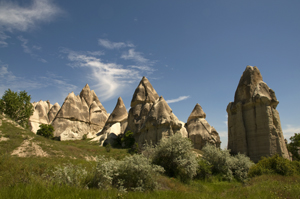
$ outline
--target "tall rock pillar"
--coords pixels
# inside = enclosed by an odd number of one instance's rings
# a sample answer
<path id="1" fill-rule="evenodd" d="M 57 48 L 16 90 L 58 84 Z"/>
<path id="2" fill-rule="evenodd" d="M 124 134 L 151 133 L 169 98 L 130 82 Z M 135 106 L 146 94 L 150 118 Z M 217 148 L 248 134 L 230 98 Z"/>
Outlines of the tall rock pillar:
<path id="1" fill-rule="evenodd" d="M 278 154 L 283 157 L 289 159 L 289 155 L 285 143 L 283 135 L 278 111 L 276 109 L 279 102 L 277 100 L 274 91 L 268 87 L 266 83 L 263 80 L 260 72 L 257 67 L 247 66 L 241 78 L 236 91 L 234 102 L 230 102 L 227 107 L 228 119 L 228 148 L 234 153 L 242 153 L 250 157 L 251 161 L 258 162 L 262 156 L 271 156 L 275 154 Z"/>

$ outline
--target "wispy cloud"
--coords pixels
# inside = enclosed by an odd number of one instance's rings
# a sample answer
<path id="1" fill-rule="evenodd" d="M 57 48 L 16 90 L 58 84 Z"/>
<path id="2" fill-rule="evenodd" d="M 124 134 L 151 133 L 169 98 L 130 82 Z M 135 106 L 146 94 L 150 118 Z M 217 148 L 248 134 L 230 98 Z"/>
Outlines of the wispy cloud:
<path id="1" fill-rule="evenodd" d="M 168 103 L 174 103 L 185 100 L 191 97 L 189 96 L 181 96 L 175 99 L 167 100 L 165 101 Z"/>
<path id="2" fill-rule="evenodd" d="M 16 3 L 5 1 L 0 1 L 0 26 L 4 29 L 10 31 L 17 30 L 22 31 L 26 31 L 31 28 L 35 27 L 36 23 L 41 22 L 49 22 L 62 11 L 58 7 L 51 3 L 51 0 L 33 0 L 33 4 L 27 7 L 22 7 Z"/>
<path id="3" fill-rule="evenodd" d="M 26 39 L 22 36 L 18 36 L 18 38 L 22 43 L 21 45 L 25 53 L 30 54 L 30 56 L 44 63 L 48 62 L 44 59 L 40 58 L 37 54 L 33 53 L 31 49 L 27 44 L 28 44 L 28 40 Z M 36 50 L 41 50 L 41 47 L 35 46 L 31 47 Z"/>
<path id="4" fill-rule="evenodd" d="M 55 18 L 59 13 L 62 13 L 62 10 L 53 4 L 51 0 L 33 0 L 30 6 L 24 7 L 14 2 L 8 1 L 0 1 L 0 46 L 5 47 L 8 45 L 5 41 L 9 36 L 4 32 L 22 31 L 26 31 L 30 29 L 35 28 L 38 23 L 43 22 L 49 22 Z"/>
<path id="5" fill-rule="evenodd" d="M 149 64 L 149 60 L 143 57 L 142 54 L 142 53 L 134 51 L 136 50 L 132 48 L 133 49 L 130 49 L 126 52 L 123 53 L 121 57 L 122 58 L 126 60 L 132 60 L 136 62 L 136 63 L 143 64 Z"/>
<path id="6" fill-rule="evenodd" d="M 0 60 L 0 96 L 9 88 L 14 91 L 19 91 L 24 90 L 29 91 L 47 88 L 54 87 L 56 91 L 56 95 L 52 97 L 61 102 L 64 100 L 67 95 L 67 93 L 77 90 L 77 86 L 71 84 L 66 81 L 63 77 L 55 75 L 54 73 L 48 72 L 43 76 L 40 76 L 36 78 L 34 77 L 31 79 L 26 78 L 14 75 L 9 69 L 8 65 L 2 64 Z M 47 99 L 42 99 L 45 100 Z"/>
<path id="7" fill-rule="evenodd" d="M 126 47 L 134 47 L 134 45 L 130 43 L 120 42 L 112 42 L 106 39 L 99 39 L 98 42 L 99 45 L 109 49 L 118 49 Z"/>
<path id="8" fill-rule="evenodd" d="M 9 88 L 12 90 L 16 91 L 25 90 L 25 89 L 28 90 L 41 87 L 43 86 L 41 83 L 26 79 L 22 77 L 18 77 L 14 75 L 11 71 L 8 70 L 8 66 L 0 63 L 0 94 L 2 95 L 6 89 L 7 90 Z"/>
<path id="9" fill-rule="evenodd" d="M 148 71 L 150 73 L 154 72 L 156 70 L 148 66 L 137 66 L 133 65 L 128 67 L 131 67 L 129 68 L 138 69 L 144 71 Z"/>
<path id="10" fill-rule="evenodd" d="M 140 70 L 135 69 L 127 67 L 127 68 L 122 65 L 116 63 L 110 62 L 106 63 L 99 58 L 89 55 L 88 53 L 78 52 L 66 49 L 63 49 L 62 52 L 67 54 L 68 59 L 72 62 L 72 67 L 87 67 L 92 71 L 87 73 L 89 78 L 91 78 L 97 84 L 93 86 L 97 92 L 98 96 L 104 101 L 112 98 L 121 93 L 124 89 L 126 87 L 137 80 L 141 79 L 142 75 L 140 74 Z"/>
<path id="11" fill-rule="evenodd" d="M 300 126 L 294 126 L 289 124 L 288 123 L 284 129 L 283 127 L 283 132 L 284 136 L 288 141 L 290 137 L 293 136 L 294 136 L 295 133 L 300 133 Z"/>

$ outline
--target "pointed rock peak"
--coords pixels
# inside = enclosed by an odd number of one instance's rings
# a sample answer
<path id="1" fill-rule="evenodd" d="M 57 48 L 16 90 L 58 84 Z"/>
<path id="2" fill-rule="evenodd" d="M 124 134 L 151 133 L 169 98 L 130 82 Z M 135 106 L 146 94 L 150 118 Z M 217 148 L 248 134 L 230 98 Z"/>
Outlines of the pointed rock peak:
<path id="1" fill-rule="evenodd" d="M 83 89 L 90 90 L 90 88 L 88 84 L 87 83 Z"/>
<path id="2" fill-rule="evenodd" d="M 133 107 L 138 104 L 142 103 L 146 103 L 155 102 L 159 97 L 159 96 L 147 78 L 144 76 L 136 89 L 131 102 L 131 107 Z"/>
<path id="3" fill-rule="evenodd" d="M 235 103 L 240 102 L 244 103 L 250 100 L 253 96 L 255 90 L 257 86 L 260 82 L 263 82 L 263 79 L 259 70 L 256 66 L 252 67 L 253 66 L 247 66 L 245 70 L 242 75 L 237 88 L 235 95 L 235 99 L 234 101 Z"/>
<path id="4" fill-rule="evenodd" d="M 127 119 L 128 115 L 128 113 L 124 103 L 121 97 L 119 97 L 116 105 L 113 111 L 110 115 L 107 121 L 108 122 L 110 123 L 121 122 Z"/>
<path id="5" fill-rule="evenodd" d="M 187 121 L 188 122 L 193 119 L 198 118 L 206 118 L 206 115 L 201 106 L 197 103 L 194 108 Z"/>
<path id="6" fill-rule="evenodd" d="M 52 106 L 59 107 L 60 107 L 60 106 L 57 102 Z"/>
<path id="7" fill-rule="evenodd" d="M 66 99 L 71 97 L 73 97 L 71 98 L 76 97 L 73 91 L 70 93 L 69 93 L 67 97 L 66 98 Z"/>
<path id="8" fill-rule="evenodd" d="M 125 105 L 121 97 L 119 97 L 117 103 L 116 107 L 123 107 L 124 106 L 125 108 Z"/>

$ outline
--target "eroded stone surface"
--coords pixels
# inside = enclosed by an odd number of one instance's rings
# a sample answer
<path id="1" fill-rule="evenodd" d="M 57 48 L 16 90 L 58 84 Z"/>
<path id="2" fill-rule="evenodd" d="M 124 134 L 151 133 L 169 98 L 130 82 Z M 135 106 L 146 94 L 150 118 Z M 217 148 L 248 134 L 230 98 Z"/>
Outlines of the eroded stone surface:
<path id="1" fill-rule="evenodd" d="M 33 114 L 29 119 L 29 127 L 32 132 L 36 133 L 39 128 L 39 125 L 42 124 L 49 124 L 51 123 L 53 119 L 52 116 L 57 114 L 57 107 L 60 108 L 58 104 L 56 103 L 54 108 L 52 105 L 49 101 L 45 101 L 39 100 L 41 101 L 32 103 L 34 110 Z M 50 114 L 51 120 L 49 117 Z"/>
<path id="2" fill-rule="evenodd" d="M 88 138 L 96 137 L 97 133 L 102 130 L 109 115 L 104 108 L 93 90 L 91 91 L 88 83 L 81 91 L 80 95 L 75 95 L 72 91 L 66 98 L 63 104 L 52 123 L 55 130 L 54 135 L 59 136 L 61 140 L 73 140 L 80 139 L 86 134 Z"/>
<path id="3" fill-rule="evenodd" d="M 285 144 L 280 121 L 279 114 L 276 108 L 279 102 L 278 101 L 273 90 L 269 88 L 262 78 L 260 72 L 257 67 L 247 66 L 241 78 L 236 91 L 234 102 L 230 102 L 227 107 L 228 119 L 228 148 L 234 153 L 242 153 L 247 155 L 255 162 L 259 161 L 262 156 L 271 156 L 277 153 L 283 157 L 289 159 L 289 155 Z"/>
<path id="4" fill-rule="evenodd" d="M 104 145 L 109 143 L 109 144 L 113 145 L 115 140 L 119 134 L 124 134 L 125 130 L 127 126 L 127 122 L 128 114 L 125 106 L 123 101 L 121 97 L 119 97 L 116 105 L 113 111 L 110 115 L 103 129 L 100 134 L 101 134 L 99 140 L 100 138 L 100 145 Z"/>
<path id="5" fill-rule="evenodd" d="M 169 136 L 175 133 L 181 133 L 185 137 L 187 137 L 187 132 L 184 126 L 184 123 L 178 120 L 178 118 L 173 114 L 172 110 L 164 99 L 165 98 L 159 96 L 147 78 L 144 76 L 135 91 L 131 103 L 131 107 L 129 111 L 128 118 L 128 123 L 127 130 L 133 131 L 135 139 L 141 147 L 145 142 L 156 144 L 161 138 Z"/>
<path id="6" fill-rule="evenodd" d="M 161 96 L 153 105 L 140 131 L 140 134 L 137 139 L 139 144 L 143 144 L 147 141 L 148 143 L 151 142 L 154 144 L 158 143 L 163 137 L 167 137 L 171 136 L 176 133 L 180 133 L 183 136 L 187 137 L 187 133 L 183 122 L 179 121 L 172 111 L 172 110 L 167 103 L 163 97 Z"/>
<path id="7" fill-rule="evenodd" d="M 189 137 L 191 140 L 193 144 L 195 149 L 199 149 L 200 150 L 208 143 L 214 145 L 219 148 L 221 143 L 220 138 L 217 132 L 214 127 L 210 126 L 208 122 L 206 120 L 206 115 L 203 110 L 201 106 L 197 103 L 189 117 L 186 126 L 188 133 Z"/>

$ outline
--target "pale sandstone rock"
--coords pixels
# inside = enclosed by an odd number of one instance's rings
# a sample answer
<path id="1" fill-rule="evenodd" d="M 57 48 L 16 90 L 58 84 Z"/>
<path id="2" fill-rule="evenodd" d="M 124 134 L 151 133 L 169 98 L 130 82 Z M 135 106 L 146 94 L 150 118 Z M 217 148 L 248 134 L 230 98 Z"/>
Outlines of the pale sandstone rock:
<path id="1" fill-rule="evenodd" d="M 87 135 L 88 138 L 96 137 L 98 132 L 102 130 L 109 115 L 104 108 L 93 90 L 91 92 L 89 85 L 87 84 L 82 90 L 79 95 L 76 96 L 73 92 L 68 95 L 65 100 L 63 104 L 52 123 L 55 130 L 54 135 L 59 136 L 61 140 L 71 140 L 82 139 L 82 135 Z"/>
<path id="2" fill-rule="evenodd" d="M 143 145 L 146 142 L 156 144 L 164 137 L 168 137 L 174 135 L 175 133 L 179 133 L 183 136 L 187 137 L 187 133 L 183 122 L 179 121 L 177 117 L 173 114 L 172 110 L 162 96 L 153 104 L 153 105 L 141 129 L 140 134 L 138 137 L 137 141 L 139 145 Z"/>
<path id="3" fill-rule="evenodd" d="M 143 77 L 135 91 L 131 102 L 131 107 L 129 111 L 128 118 L 128 123 L 127 130 L 131 131 L 135 134 L 136 138 L 137 140 L 138 138 L 138 132 L 139 134 L 141 128 L 144 123 L 149 112 L 154 103 L 159 97 L 157 93 L 150 83 L 148 79 L 145 77 Z"/>
<path id="4" fill-rule="evenodd" d="M 101 136 L 100 145 L 111 143 L 109 144 L 113 145 L 114 139 L 116 139 L 119 134 L 124 134 L 125 131 L 127 126 L 127 122 L 128 114 L 125 106 L 123 101 L 121 97 L 119 97 L 116 105 L 113 111 L 110 115 L 103 129 L 100 134 L 103 135 L 105 134 L 107 136 Z"/>
<path id="5" fill-rule="evenodd" d="M 56 117 L 59 118 L 63 118 L 75 121 L 89 122 L 89 108 L 85 100 L 81 98 L 80 98 L 79 94 L 77 97 L 72 91 L 66 98 L 61 108 Z"/>
<path id="6" fill-rule="evenodd" d="M 219 148 L 221 143 L 220 138 L 217 132 L 214 127 L 210 126 L 208 122 L 206 120 L 206 115 L 203 110 L 201 106 L 197 103 L 189 117 L 186 126 L 189 136 L 193 144 L 195 149 L 199 149 L 200 150 L 208 143 L 214 145 Z"/>
<path id="7" fill-rule="evenodd" d="M 45 101 L 39 100 L 41 101 L 32 103 L 34 110 L 33 114 L 29 119 L 29 127 L 32 132 L 36 133 L 39 128 L 40 124 L 49 124 L 51 123 L 49 119 L 48 115 L 52 108 L 53 108 L 49 101 Z"/>
<path id="8" fill-rule="evenodd" d="M 151 84 L 146 77 L 143 77 L 135 91 L 131 103 L 131 108 L 128 115 L 128 125 L 126 131 L 128 130 L 133 131 L 136 142 L 141 146 L 146 142 L 156 144 L 161 138 L 169 136 L 179 132 L 182 136 L 187 137 L 187 132 L 184 126 L 184 123 L 178 120 L 178 118 L 173 114 L 172 110 L 164 99 L 165 98 L 159 96 Z"/>
<path id="9" fill-rule="evenodd" d="M 227 107 L 228 117 L 228 148 L 234 153 L 242 153 L 248 155 L 252 161 L 257 162 L 264 156 L 271 156 L 277 153 L 278 154 L 283 157 L 289 159 L 289 155 L 285 144 L 280 121 L 279 114 L 276 108 L 279 102 L 277 100 L 274 91 L 268 87 L 266 83 L 263 82 L 261 74 L 257 67 L 247 66 L 241 78 L 235 94 L 235 101 L 229 103 Z"/>
<path id="10" fill-rule="evenodd" d="M 56 116 L 61 107 L 60 106 L 58 103 L 55 103 L 52 107 L 48 113 L 48 119 L 50 125 Z"/>

